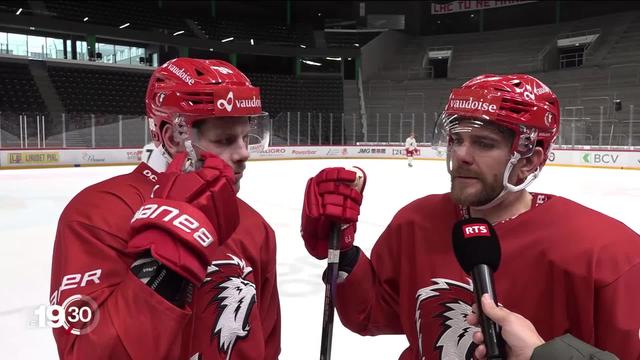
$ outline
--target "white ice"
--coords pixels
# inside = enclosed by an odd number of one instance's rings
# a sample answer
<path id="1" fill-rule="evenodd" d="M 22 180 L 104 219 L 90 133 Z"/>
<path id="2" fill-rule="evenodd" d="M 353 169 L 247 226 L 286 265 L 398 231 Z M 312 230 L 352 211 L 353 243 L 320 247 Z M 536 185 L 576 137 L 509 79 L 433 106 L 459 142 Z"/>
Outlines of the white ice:
<path id="1" fill-rule="evenodd" d="M 415 161 L 413 169 L 403 160 L 281 160 L 250 162 L 245 174 L 240 195 L 260 212 L 274 228 L 278 239 L 278 270 L 282 317 L 282 349 L 280 360 L 314 359 L 319 357 L 324 287 L 320 279 L 325 264 L 307 255 L 299 234 L 301 202 L 306 180 L 324 167 L 358 165 L 366 170 L 368 178 L 356 240 L 367 254 L 396 211 L 411 200 L 429 194 L 449 191 L 449 179 L 443 161 Z M 0 260 L 0 284 L 2 291 L 0 306 L 0 359 L 57 359 L 57 353 L 50 329 L 36 327 L 34 309 L 48 303 L 51 257 L 57 221 L 64 206 L 78 191 L 95 182 L 130 171 L 132 166 L 0 171 Z M 554 167 L 546 167 L 529 190 L 562 195 L 621 220 L 634 230 L 640 233 L 640 219 L 635 205 L 640 201 L 640 171 Z M 402 335 L 362 337 L 345 329 L 336 317 L 333 340 L 333 359 L 396 359 L 408 343 Z"/>

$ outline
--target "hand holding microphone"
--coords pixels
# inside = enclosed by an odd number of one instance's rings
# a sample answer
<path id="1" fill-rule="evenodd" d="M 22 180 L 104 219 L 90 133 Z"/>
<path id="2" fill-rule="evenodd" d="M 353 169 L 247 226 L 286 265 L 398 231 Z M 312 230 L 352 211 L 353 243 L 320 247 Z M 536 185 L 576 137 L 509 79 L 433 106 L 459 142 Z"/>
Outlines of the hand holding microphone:
<path id="1" fill-rule="evenodd" d="M 473 342 L 479 345 L 475 350 L 474 358 L 479 360 L 492 359 L 522 360 L 539 359 L 574 359 L 578 358 L 617 359 L 615 355 L 599 350 L 584 343 L 568 334 L 554 339 L 546 343 L 529 320 L 518 314 L 498 305 L 493 283 L 493 274 L 499 267 L 501 254 L 499 242 L 495 231 L 488 221 L 478 218 L 469 218 L 458 222 L 453 226 L 452 237 L 455 256 L 465 272 L 472 276 L 476 302 L 473 306 L 473 312 L 466 318 L 469 325 L 480 326 L 482 331 L 473 334 Z"/>
<path id="2" fill-rule="evenodd" d="M 487 220 L 479 218 L 468 218 L 453 224 L 452 237 L 454 252 L 457 259 L 464 271 L 472 276 L 473 285 L 476 303 L 480 304 L 482 295 L 487 293 L 493 302 L 498 303 L 493 282 L 493 273 L 498 269 L 501 255 L 500 246 L 496 232 Z M 506 359 L 506 354 L 504 350 L 504 342 L 499 329 L 495 322 L 485 315 L 480 306 L 478 312 L 479 318 L 486 349 L 486 359 Z"/>
<path id="3" fill-rule="evenodd" d="M 501 328 L 501 334 L 504 338 L 506 343 L 506 354 L 508 360 L 530 360 L 535 349 L 545 343 L 531 322 L 522 316 L 507 309 L 501 306 L 496 306 L 490 296 L 486 294 L 482 296 L 481 305 L 483 313 L 498 324 Z M 480 360 L 486 359 L 486 348 L 484 344 L 484 337 L 481 332 L 476 332 L 473 336 L 473 340 L 478 346 L 475 351 L 475 357 Z M 470 325 L 478 326 L 480 322 L 478 314 L 478 308 L 481 304 L 473 304 L 474 312 L 466 319 Z"/>

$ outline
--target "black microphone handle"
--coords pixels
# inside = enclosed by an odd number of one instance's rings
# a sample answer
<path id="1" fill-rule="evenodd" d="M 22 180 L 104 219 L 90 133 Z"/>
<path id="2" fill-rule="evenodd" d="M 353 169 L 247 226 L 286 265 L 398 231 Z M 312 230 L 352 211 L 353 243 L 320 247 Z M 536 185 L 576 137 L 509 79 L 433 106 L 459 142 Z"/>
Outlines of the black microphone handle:
<path id="1" fill-rule="evenodd" d="M 493 272 L 486 264 L 481 264 L 474 267 L 471 272 L 475 296 L 479 314 L 481 327 L 484 338 L 484 343 L 487 351 L 486 355 L 487 359 L 506 359 L 506 355 L 504 341 L 501 335 L 500 330 L 496 323 L 488 317 L 484 315 L 481 304 L 481 298 L 483 294 L 489 294 L 493 301 L 497 303 L 497 300 L 493 284 Z"/>

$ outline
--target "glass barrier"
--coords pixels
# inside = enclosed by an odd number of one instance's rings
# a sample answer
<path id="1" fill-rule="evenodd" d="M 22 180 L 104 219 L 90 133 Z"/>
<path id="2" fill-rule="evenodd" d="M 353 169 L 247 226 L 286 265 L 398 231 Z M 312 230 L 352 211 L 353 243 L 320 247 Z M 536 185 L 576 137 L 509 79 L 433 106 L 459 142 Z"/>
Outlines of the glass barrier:
<path id="1" fill-rule="evenodd" d="M 56 115 L 33 113 L 0 112 L 0 148 L 120 148 L 143 147 L 149 140 L 147 124 L 143 116 L 135 115 L 87 114 L 60 114 Z"/>
<path id="2" fill-rule="evenodd" d="M 425 145 L 432 143 L 433 130 L 438 116 L 437 112 L 370 113 L 365 115 L 359 113 L 283 112 L 271 119 L 271 146 L 319 145 L 403 144 L 409 133 L 414 132 L 418 143 Z M 62 114 L 56 115 L 33 113 L 0 112 L 0 148 L 134 148 L 143 146 L 150 141 L 148 125 L 143 116 L 135 115 L 88 114 Z M 569 106 L 561 108 L 561 128 L 556 144 L 565 147 L 579 146 L 606 147 L 640 147 L 640 107 L 631 104 L 615 103 L 611 106 L 595 103 L 590 105 L 584 100 L 581 106 Z"/>

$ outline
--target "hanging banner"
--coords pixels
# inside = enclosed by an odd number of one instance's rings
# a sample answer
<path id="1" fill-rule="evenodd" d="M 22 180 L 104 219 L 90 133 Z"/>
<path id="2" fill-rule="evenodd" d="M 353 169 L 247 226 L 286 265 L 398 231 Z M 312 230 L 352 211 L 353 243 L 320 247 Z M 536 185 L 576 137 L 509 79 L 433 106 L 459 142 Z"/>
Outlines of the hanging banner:
<path id="1" fill-rule="evenodd" d="M 506 1 L 490 1 L 486 0 L 484 1 L 481 0 L 477 1 L 453 1 L 446 3 L 431 3 L 431 14 L 437 15 L 444 14 L 467 11 L 472 11 L 484 9 L 494 8 L 518 5 L 534 2 L 536 1 L 522 1 L 516 0 Z"/>

